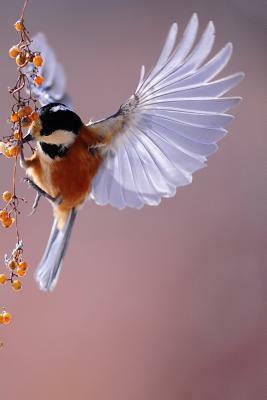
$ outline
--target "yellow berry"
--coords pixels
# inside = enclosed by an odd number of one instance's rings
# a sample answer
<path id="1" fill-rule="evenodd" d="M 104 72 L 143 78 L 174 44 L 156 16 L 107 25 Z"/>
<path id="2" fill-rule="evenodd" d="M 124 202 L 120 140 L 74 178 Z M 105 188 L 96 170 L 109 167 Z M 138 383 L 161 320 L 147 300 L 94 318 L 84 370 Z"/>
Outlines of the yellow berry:
<path id="1" fill-rule="evenodd" d="M 15 291 L 19 291 L 21 289 L 22 285 L 20 281 L 18 280 L 14 280 L 12 283 L 12 289 Z"/>
<path id="2" fill-rule="evenodd" d="M 0 274 L 0 284 L 4 285 L 6 283 L 7 279 L 6 275 L 4 274 Z"/>
<path id="3" fill-rule="evenodd" d="M 19 120 L 19 118 L 18 113 L 13 112 L 10 117 L 10 121 L 14 123 L 18 122 Z"/>
<path id="4" fill-rule="evenodd" d="M 2 314 L 3 319 L 3 323 L 4 325 L 8 325 L 11 321 L 11 314 L 9 312 L 3 311 Z"/>
<path id="5" fill-rule="evenodd" d="M 0 210 L 0 220 L 4 220 L 4 219 L 8 218 L 8 212 L 5 210 Z"/>
<path id="6" fill-rule="evenodd" d="M 43 83 L 44 79 L 41 75 L 37 75 L 34 79 L 34 83 L 38 86 L 39 86 Z"/>
<path id="7" fill-rule="evenodd" d="M 18 267 L 16 272 L 19 277 L 24 277 L 26 273 L 26 270 L 24 270 L 19 268 Z"/>
<path id="8" fill-rule="evenodd" d="M 24 66 L 28 63 L 27 62 L 25 55 L 21 54 L 18 54 L 16 58 L 16 64 L 20 67 Z"/>
<path id="9" fill-rule="evenodd" d="M 12 58 L 16 58 L 20 52 L 19 48 L 16 46 L 12 46 L 9 50 L 9 56 Z"/>
<path id="10" fill-rule="evenodd" d="M 35 67 L 40 67 L 43 63 L 43 57 L 42 59 L 41 55 L 35 55 L 33 59 L 33 63 Z"/>
<path id="11" fill-rule="evenodd" d="M 8 192 L 10 191 L 5 191 L 2 195 L 2 197 L 5 202 L 9 202 L 10 201 L 12 197 L 12 193 Z"/>
<path id="12" fill-rule="evenodd" d="M 9 269 L 14 270 L 16 269 L 17 265 L 16 261 L 15 260 L 11 260 L 11 262 L 10 260 L 7 266 Z"/>
<path id="13" fill-rule="evenodd" d="M 17 31 L 21 31 L 22 29 L 23 24 L 22 23 L 19 19 L 14 25 L 14 26 Z"/>

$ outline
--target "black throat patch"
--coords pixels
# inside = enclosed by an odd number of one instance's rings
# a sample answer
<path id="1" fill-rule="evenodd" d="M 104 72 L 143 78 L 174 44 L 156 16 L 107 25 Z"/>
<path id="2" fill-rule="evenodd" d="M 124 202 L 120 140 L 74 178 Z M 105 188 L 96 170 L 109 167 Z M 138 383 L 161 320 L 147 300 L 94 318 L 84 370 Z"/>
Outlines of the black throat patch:
<path id="1" fill-rule="evenodd" d="M 57 157 L 63 157 L 68 152 L 69 148 L 65 146 L 61 145 L 49 144 L 42 142 L 41 141 L 40 145 L 44 153 L 50 157 L 51 159 L 55 159 Z"/>

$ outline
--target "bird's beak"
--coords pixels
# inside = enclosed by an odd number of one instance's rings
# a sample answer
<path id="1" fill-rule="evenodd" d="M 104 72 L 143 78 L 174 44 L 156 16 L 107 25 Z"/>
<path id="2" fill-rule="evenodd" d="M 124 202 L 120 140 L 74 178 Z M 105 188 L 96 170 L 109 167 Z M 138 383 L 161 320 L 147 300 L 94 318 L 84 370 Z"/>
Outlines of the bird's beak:
<path id="1" fill-rule="evenodd" d="M 22 142 L 25 143 L 33 140 L 34 139 L 32 135 L 30 134 L 32 133 L 27 133 L 23 138 Z"/>

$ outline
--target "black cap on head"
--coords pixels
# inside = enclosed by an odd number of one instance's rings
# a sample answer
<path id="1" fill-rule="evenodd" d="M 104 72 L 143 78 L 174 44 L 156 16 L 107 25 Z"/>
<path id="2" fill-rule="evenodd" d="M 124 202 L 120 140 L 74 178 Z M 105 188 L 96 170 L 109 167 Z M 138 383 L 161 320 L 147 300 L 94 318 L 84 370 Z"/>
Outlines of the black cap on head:
<path id="1" fill-rule="evenodd" d="M 64 130 L 71 131 L 77 135 L 82 125 L 82 122 L 79 116 L 75 113 L 67 108 L 64 104 L 58 103 L 51 103 L 40 108 L 39 113 L 40 118 L 42 127 L 40 134 L 43 136 L 47 136 L 51 134 L 57 130 Z"/>

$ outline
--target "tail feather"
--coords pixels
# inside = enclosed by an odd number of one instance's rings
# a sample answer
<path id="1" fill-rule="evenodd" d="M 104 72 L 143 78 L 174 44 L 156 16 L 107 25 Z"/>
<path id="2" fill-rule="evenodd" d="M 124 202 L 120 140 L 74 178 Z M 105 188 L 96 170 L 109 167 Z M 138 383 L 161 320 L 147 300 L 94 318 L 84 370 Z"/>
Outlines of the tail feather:
<path id="1" fill-rule="evenodd" d="M 35 276 L 36 281 L 39 285 L 40 289 L 44 291 L 53 290 L 56 285 L 61 268 L 62 263 L 65 252 L 68 244 L 72 229 L 73 224 L 77 213 L 77 209 L 72 209 L 64 226 L 62 230 L 57 229 L 57 222 L 55 219 L 53 225 L 47 246 L 41 261 L 37 268 Z"/>

